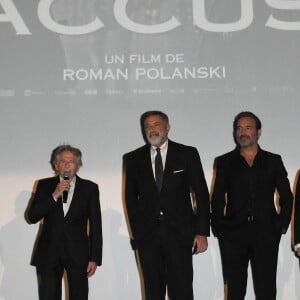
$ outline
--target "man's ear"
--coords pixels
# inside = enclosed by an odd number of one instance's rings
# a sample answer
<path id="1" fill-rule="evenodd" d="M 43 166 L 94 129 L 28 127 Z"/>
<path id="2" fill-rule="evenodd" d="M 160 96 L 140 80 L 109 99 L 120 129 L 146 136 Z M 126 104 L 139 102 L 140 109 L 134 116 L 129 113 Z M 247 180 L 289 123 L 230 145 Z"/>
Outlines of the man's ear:
<path id="1" fill-rule="evenodd" d="M 169 123 L 167 125 L 167 132 L 169 132 L 171 127 Z"/>
<path id="2" fill-rule="evenodd" d="M 258 137 L 260 137 L 262 133 L 262 130 L 260 128 L 258 131 Z"/>

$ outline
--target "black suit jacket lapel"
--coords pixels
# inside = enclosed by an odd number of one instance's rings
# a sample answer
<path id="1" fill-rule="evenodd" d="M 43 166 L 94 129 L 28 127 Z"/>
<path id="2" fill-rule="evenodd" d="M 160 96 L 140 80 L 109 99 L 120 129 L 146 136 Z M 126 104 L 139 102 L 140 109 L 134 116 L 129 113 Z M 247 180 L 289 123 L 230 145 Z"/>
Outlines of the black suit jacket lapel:
<path id="1" fill-rule="evenodd" d="M 165 166 L 164 173 L 164 178 L 163 180 L 165 181 L 172 171 L 174 167 L 174 161 L 176 164 L 176 148 L 173 142 L 169 140 L 168 143 L 168 148 L 167 153 Z"/>
<path id="2" fill-rule="evenodd" d="M 167 152 L 165 165 L 163 179 L 162 190 L 163 190 L 165 185 L 167 182 L 168 178 L 172 172 L 174 168 L 174 162 L 176 165 L 176 147 L 173 141 L 168 140 L 168 147 Z"/>
<path id="3" fill-rule="evenodd" d="M 145 147 L 144 149 L 141 164 L 142 162 L 142 169 L 145 175 L 145 176 L 149 177 L 149 180 L 151 180 L 151 184 L 152 184 L 154 189 L 156 189 L 156 184 L 155 177 L 153 171 L 151 159 L 151 150 L 150 145 L 145 145 Z"/>

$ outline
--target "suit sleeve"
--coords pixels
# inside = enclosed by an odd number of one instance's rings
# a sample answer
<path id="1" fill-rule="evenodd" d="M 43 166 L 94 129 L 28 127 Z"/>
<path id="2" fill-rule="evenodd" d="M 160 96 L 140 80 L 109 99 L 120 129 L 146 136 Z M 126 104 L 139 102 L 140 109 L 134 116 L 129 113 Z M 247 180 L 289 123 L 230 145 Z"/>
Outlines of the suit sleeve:
<path id="1" fill-rule="evenodd" d="M 222 221 L 224 217 L 224 211 L 226 203 L 226 181 L 225 170 L 223 166 L 222 168 L 222 164 L 218 158 L 216 158 L 214 164 L 214 181 L 211 202 L 211 223 L 212 231 L 215 236 L 219 236 L 219 235 L 221 228 Z"/>
<path id="2" fill-rule="evenodd" d="M 279 156 L 278 163 L 278 164 L 276 176 L 276 185 L 278 192 L 279 196 L 280 214 L 280 224 L 282 233 L 286 233 L 290 223 L 292 211 L 293 203 L 293 196 L 290 188 L 290 184 L 287 176 L 287 172 L 280 157 Z"/>
<path id="3" fill-rule="evenodd" d="M 52 196 L 52 192 L 51 189 L 41 182 L 39 182 L 31 204 L 28 211 L 28 215 L 27 215 L 30 222 L 35 224 L 36 223 L 49 214 L 55 209 L 56 209 L 59 204 L 59 203 L 54 200 Z"/>
<path id="4" fill-rule="evenodd" d="M 296 182 L 295 200 L 295 206 L 294 223 L 294 243 L 295 245 L 300 243 L 300 175 L 298 175 L 297 184 Z"/>
<path id="5" fill-rule="evenodd" d="M 91 261 L 95 261 L 99 267 L 102 263 L 102 246 L 103 242 L 102 233 L 102 228 L 101 213 L 99 193 L 98 185 L 96 184 L 92 184 L 90 203 L 89 221 L 90 225 L 89 242 L 90 240 L 90 256 L 89 260 Z"/>
<path id="6" fill-rule="evenodd" d="M 135 176 L 134 166 L 134 162 L 130 157 L 129 155 L 124 155 L 123 160 L 124 167 L 125 183 L 125 199 L 126 211 L 129 223 L 131 234 L 131 243 L 133 248 L 135 248 L 134 243 L 134 239 L 135 237 L 138 220 L 137 207 L 137 186 Z"/>
<path id="7" fill-rule="evenodd" d="M 199 154 L 195 148 L 191 148 L 191 152 L 189 164 L 189 178 L 192 190 L 195 196 L 196 204 L 196 212 L 194 216 L 194 234 L 200 235 L 209 236 L 209 226 L 210 220 L 209 222 L 210 217 L 209 208 L 209 194 L 208 189 L 203 170 Z"/>

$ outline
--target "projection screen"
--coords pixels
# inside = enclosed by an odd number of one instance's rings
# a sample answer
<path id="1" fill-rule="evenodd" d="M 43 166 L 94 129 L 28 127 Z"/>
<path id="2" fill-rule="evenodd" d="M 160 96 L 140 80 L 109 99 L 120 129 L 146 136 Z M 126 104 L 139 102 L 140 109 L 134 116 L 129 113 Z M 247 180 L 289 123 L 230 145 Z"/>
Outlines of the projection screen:
<path id="1" fill-rule="evenodd" d="M 1 142 L 0 173 L 1 197 L 0 224 L 0 300 L 38 299 L 35 269 L 29 264 L 39 225 L 28 225 L 23 216 L 37 179 L 54 175 L 49 163 L 51 150 L 61 143 L 70 143 L 83 151 L 83 166 L 79 172 L 80 176 L 94 181 L 99 185 L 103 223 L 104 249 L 103 264 L 90 280 L 90 299 L 141 299 L 140 282 L 133 252 L 130 247 L 127 225 L 124 217 L 122 199 L 122 155 L 144 144 L 138 119 L 145 110 L 161 110 L 168 114 L 171 126 L 170 139 L 184 144 L 196 146 L 200 154 L 208 186 L 211 186 L 213 161 L 215 157 L 229 151 L 235 147 L 232 135 L 232 120 L 239 111 L 250 110 L 259 116 L 263 125 L 260 146 L 264 149 L 281 155 L 293 189 L 299 163 L 298 119 L 300 114 L 299 91 L 300 1 L 296 0 L 44 0 L 0 0 L 0 138 Z M 217 241 L 211 233 L 208 252 L 194 257 L 194 299 L 223 300 L 223 285 L 221 263 Z M 295 300 L 300 298 L 299 271 L 298 261 L 291 250 L 292 237 L 290 228 L 280 243 L 277 280 L 279 300 Z M 246 300 L 254 299 L 250 268 Z"/>

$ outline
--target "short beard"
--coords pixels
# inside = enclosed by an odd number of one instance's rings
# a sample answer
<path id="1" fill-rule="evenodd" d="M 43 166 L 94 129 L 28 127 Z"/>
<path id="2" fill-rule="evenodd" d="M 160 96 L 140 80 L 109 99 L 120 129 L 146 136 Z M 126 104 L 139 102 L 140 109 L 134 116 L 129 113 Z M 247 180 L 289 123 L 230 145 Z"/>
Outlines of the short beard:
<path id="1" fill-rule="evenodd" d="M 159 136 L 155 136 L 157 137 L 152 138 L 154 137 L 150 138 L 152 137 L 147 137 L 147 140 L 150 145 L 157 147 L 163 143 L 163 137 Z"/>

